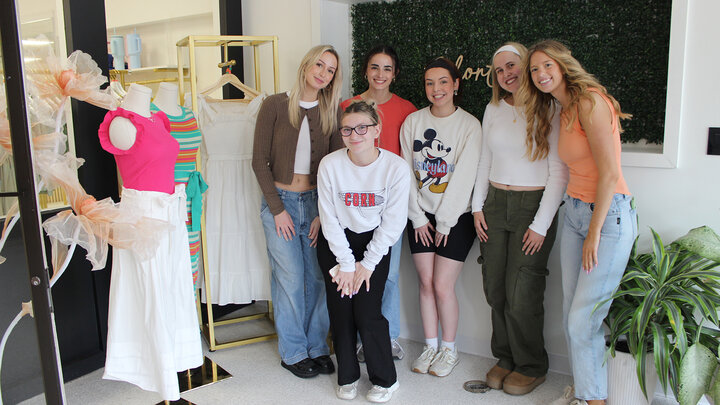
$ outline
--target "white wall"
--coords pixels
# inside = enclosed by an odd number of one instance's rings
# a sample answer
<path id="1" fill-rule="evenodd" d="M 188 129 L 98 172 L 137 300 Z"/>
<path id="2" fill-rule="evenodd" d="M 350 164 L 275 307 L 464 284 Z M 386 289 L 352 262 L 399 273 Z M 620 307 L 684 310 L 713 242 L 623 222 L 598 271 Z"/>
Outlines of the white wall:
<path id="1" fill-rule="evenodd" d="M 333 46 L 340 55 L 340 62 L 343 74 L 342 93 L 343 100 L 350 97 L 351 71 L 352 41 L 351 36 L 350 13 L 350 5 L 342 2 L 332 1 L 321 1 L 321 19 L 322 23 L 321 28 L 320 42 L 324 44 L 329 44 Z"/>
<path id="2" fill-rule="evenodd" d="M 111 35 L 125 35 L 135 32 L 139 34 L 142 42 L 141 67 L 176 67 L 178 63 L 176 42 L 189 35 L 219 35 L 219 0 L 176 0 L 172 2 L 165 1 L 119 0 L 105 0 L 106 21 L 108 41 Z M 196 53 L 198 76 L 198 87 L 202 89 L 214 83 L 221 74 L 216 64 L 220 62 L 220 48 L 197 48 Z M 178 76 L 175 72 L 160 74 L 152 72 L 133 72 L 127 77 L 130 81 L 166 78 Z M 186 47 L 184 48 L 182 65 L 189 66 L 189 55 Z M 148 84 L 154 91 L 158 84 Z"/>
<path id="3" fill-rule="evenodd" d="M 152 23 L 136 24 L 114 28 L 108 27 L 108 41 L 111 35 L 125 35 L 136 32 L 140 35 L 142 43 L 141 62 L 141 67 L 172 66 L 177 66 L 177 56 L 176 45 L 177 41 L 191 34 L 200 35 L 212 35 L 212 14 L 191 15 L 169 20 L 158 20 Z M 216 51 L 214 55 L 219 59 L 220 52 Z M 216 63 L 221 61 L 217 59 Z"/>
<path id="4" fill-rule="evenodd" d="M 245 35 L 278 35 L 280 86 L 277 92 L 290 90 L 295 81 L 298 67 L 304 55 L 311 47 L 322 44 L 332 44 L 339 53 L 344 76 L 342 97 L 349 97 L 349 75 L 351 48 L 349 25 L 349 4 L 327 0 L 244 0 L 243 5 L 243 30 Z M 273 93 L 272 84 L 272 55 L 270 46 L 263 46 L 260 53 L 261 65 L 261 88 L 269 94 Z M 253 64 L 252 51 L 248 48 L 245 52 L 245 77 L 248 84 L 253 85 Z"/>
<path id="5" fill-rule="evenodd" d="M 106 27 L 111 28 L 133 26 L 140 24 L 151 23 L 161 19 L 166 20 L 203 14 L 212 14 L 215 2 L 207 0 L 173 0 L 172 2 L 164 1 L 130 0 L 108 0 L 105 1 L 106 17 Z"/>
<path id="6" fill-rule="evenodd" d="M 319 24 L 319 16 L 311 14 L 311 8 L 316 0 L 246 0 L 242 2 L 243 24 L 243 35 L 269 36 L 278 35 L 280 86 L 277 92 L 290 90 L 294 82 L 299 64 L 306 52 L 314 45 L 312 27 Z M 273 94 L 272 49 L 269 45 L 263 45 L 260 49 L 261 78 L 262 90 L 269 94 Z M 245 80 L 249 85 L 254 86 L 252 50 L 246 49 L 244 54 L 245 66 Z"/>

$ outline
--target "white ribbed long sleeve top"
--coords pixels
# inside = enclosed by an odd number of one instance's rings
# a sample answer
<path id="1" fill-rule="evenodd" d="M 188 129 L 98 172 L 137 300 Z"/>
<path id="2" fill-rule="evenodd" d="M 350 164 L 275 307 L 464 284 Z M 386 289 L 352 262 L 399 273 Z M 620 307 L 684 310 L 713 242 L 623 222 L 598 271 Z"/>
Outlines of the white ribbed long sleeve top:
<path id="1" fill-rule="evenodd" d="M 472 203 L 472 212 L 482 211 L 489 186 L 489 181 L 514 186 L 545 187 L 538 210 L 529 228 L 544 237 L 551 224 L 564 195 L 568 180 L 568 169 L 558 156 L 558 144 L 560 120 L 558 107 L 551 122 L 552 128 L 549 135 L 549 152 L 547 158 L 530 161 L 526 154 L 526 121 L 522 108 L 515 108 L 502 99 L 498 105 L 488 104 L 485 111 L 482 124 L 484 135 L 482 141 L 481 155 L 478 167 Z"/>

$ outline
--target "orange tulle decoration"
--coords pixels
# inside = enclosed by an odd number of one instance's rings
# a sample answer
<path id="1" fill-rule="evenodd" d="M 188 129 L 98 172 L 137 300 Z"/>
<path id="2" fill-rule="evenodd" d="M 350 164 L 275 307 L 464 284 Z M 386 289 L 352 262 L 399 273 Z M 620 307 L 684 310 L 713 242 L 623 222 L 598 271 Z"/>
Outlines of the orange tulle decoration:
<path id="1" fill-rule="evenodd" d="M 72 209 L 63 211 L 44 222 L 43 227 L 50 237 L 52 248 L 53 268 L 55 272 L 64 261 L 70 244 L 76 243 L 87 251 L 86 257 L 92 265 L 94 271 L 105 267 L 109 243 L 117 248 L 132 250 L 142 259 L 150 258 L 156 249 L 160 240 L 159 234 L 170 230 L 172 225 L 165 221 L 144 217 L 122 208 L 109 198 L 98 201 L 86 192 L 77 179 L 77 169 L 84 161 L 68 154 L 60 155 L 51 150 L 36 150 L 36 170 L 46 184 L 48 191 L 60 186 L 65 192 Z M 49 134 L 43 146 L 52 145 Z M 62 134 L 56 134 L 56 141 L 62 140 Z"/>
<path id="2" fill-rule="evenodd" d="M 141 216 L 122 208 L 109 198 L 98 201 L 84 190 L 77 177 L 77 170 L 84 162 L 66 151 L 67 136 L 61 132 L 64 122 L 64 109 L 70 97 L 107 109 L 116 109 L 117 102 L 107 89 L 99 89 L 107 80 L 96 63 L 89 55 L 81 51 L 75 51 L 67 58 L 55 56 L 49 42 L 41 36 L 36 42 L 49 45 L 24 49 L 26 60 L 26 100 L 31 117 L 32 144 L 34 153 L 34 170 L 41 180 L 40 184 L 49 192 L 59 187 L 64 190 L 72 210 L 63 211 L 44 222 L 43 226 L 51 241 L 54 273 L 58 271 L 67 256 L 69 246 L 76 243 L 85 249 L 93 270 L 105 268 L 109 243 L 115 247 L 132 250 L 142 259 L 149 258 L 153 255 L 161 239 L 160 235 L 173 227 L 168 222 Z M 8 122 L 5 112 L 4 90 L 0 102 L 0 164 L 12 152 Z M 5 214 L 8 219 L 17 214 L 16 205 Z"/>

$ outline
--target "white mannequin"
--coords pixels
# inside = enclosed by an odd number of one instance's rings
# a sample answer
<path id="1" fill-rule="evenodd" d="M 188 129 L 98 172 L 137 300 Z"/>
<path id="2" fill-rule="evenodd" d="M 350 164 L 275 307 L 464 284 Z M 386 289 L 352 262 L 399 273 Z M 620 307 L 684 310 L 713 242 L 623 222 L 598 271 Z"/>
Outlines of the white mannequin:
<path id="1" fill-rule="evenodd" d="M 124 109 L 135 113 L 147 118 L 151 118 L 150 105 L 150 101 L 152 92 L 151 88 L 133 83 L 130 86 L 125 97 L 122 102 L 120 107 Z M 109 127 L 109 135 L 111 144 L 117 148 L 123 150 L 129 150 L 135 142 L 137 130 L 130 120 L 126 118 L 117 116 L 113 119 Z"/>
<path id="2" fill-rule="evenodd" d="M 182 110 L 178 102 L 178 86 L 175 84 L 163 82 L 159 84 L 157 93 L 153 102 L 159 109 L 168 115 L 173 116 L 181 116 Z"/>

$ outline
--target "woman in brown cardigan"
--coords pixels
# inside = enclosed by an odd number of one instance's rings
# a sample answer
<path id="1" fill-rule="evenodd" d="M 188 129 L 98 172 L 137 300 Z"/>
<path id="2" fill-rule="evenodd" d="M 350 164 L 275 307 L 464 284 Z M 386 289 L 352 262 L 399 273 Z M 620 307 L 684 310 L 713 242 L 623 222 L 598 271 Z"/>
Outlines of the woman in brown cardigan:
<path id="1" fill-rule="evenodd" d="M 339 104 L 342 77 L 338 54 L 331 46 L 321 45 L 313 48 L 305 55 L 298 70 L 296 83 L 291 91 L 270 96 L 264 101 L 258 115 L 255 132 L 252 165 L 264 196 L 261 207 L 261 216 L 266 237 L 268 253 L 272 269 L 271 291 L 282 366 L 301 378 L 334 373 L 334 368 L 326 341 L 329 325 L 323 278 L 318 265 L 315 246 L 320 229 L 317 204 L 316 178 L 319 161 L 327 154 L 344 146 L 338 130 Z"/>

